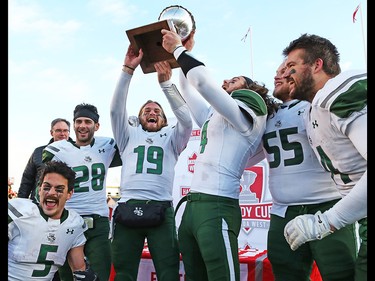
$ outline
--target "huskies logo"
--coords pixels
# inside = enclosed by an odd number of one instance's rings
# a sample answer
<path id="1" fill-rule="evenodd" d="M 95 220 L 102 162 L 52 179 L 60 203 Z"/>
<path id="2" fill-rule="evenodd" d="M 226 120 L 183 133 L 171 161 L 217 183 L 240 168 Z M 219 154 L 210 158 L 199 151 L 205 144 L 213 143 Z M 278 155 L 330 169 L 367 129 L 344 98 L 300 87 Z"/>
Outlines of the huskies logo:
<path id="1" fill-rule="evenodd" d="M 241 178 L 240 183 L 240 191 L 239 198 L 242 216 L 242 229 L 247 235 L 251 232 L 253 228 L 267 228 L 267 230 L 269 226 L 270 214 L 270 210 L 272 202 L 264 202 L 264 189 L 265 183 L 264 181 L 265 167 L 261 166 L 254 166 L 250 168 L 246 168 Z"/>
<path id="2" fill-rule="evenodd" d="M 48 242 L 50 243 L 54 243 L 56 239 L 56 237 L 54 233 L 49 233 L 47 237 Z"/>
<path id="3" fill-rule="evenodd" d="M 136 215 L 139 216 L 143 216 L 143 211 L 141 207 L 135 207 L 134 211 L 132 212 Z"/>
<path id="4" fill-rule="evenodd" d="M 91 162 L 92 160 L 93 159 L 89 156 L 85 156 L 84 161 L 87 162 Z"/>

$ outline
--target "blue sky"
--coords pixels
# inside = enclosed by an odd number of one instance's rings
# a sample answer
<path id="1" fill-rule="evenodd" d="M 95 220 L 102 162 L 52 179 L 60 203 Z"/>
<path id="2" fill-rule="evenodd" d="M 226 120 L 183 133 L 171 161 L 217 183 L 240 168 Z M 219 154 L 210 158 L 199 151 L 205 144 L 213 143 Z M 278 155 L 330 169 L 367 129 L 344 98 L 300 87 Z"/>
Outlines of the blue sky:
<path id="1" fill-rule="evenodd" d="M 330 39 L 337 47 L 340 53 L 342 70 L 367 68 L 367 2 L 351 0 L 285 0 L 233 0 L 229 1 L 199 0 L 174 1 L 128 0 L 10 0 L 8 4 L 8 51 L 8 177 L 14 177 L 14 190 L 18 189 L 23 170 L 32 152 L 36 147 L 47 143 L 50 138 L 49 130 L 51 119 L 62 117 L 72 121 L 74 107 L 81 102 L 92 103 L 98 107 L 101 126 L 96 134 L 102 136 L 112 136 L 109 115 L 109 107 L 115 85 L 121 71 L 124 55 L 129 43 L 125 31 L 157 21 L 160 12 L 170 5 L 180 5 L 186 8 L 194 15 L 197 27 L 196 42 L 193 52 L 196 57 L 205 63 L 219 85 L 224 79 L 239 75 L 245 75 L 265 84 L 272 94 L 274 73 L 282 60 L 282 51 L 290 42 L 304 33 L 313 33 Z M 129 91 L 128 108 L 130 115 L 137 115 L 140 106 L 149 98 L 157 100 L 164 105 L 168 117 L 174 117 L 159 87 L 155 73 L 144 74 L 140 67 L 136 71 Z M 107 185 L 119 185 L 119 168 L 111 169 Z M 352 14 L 360 3 L 360 8 L 353 24 Z M 172 79 L 178 86 L 178 73 L 174 70 Z M 72 129 L 71 138 L 76 139 Z M 242 40 L 250 29 L 246 40 Z"/>

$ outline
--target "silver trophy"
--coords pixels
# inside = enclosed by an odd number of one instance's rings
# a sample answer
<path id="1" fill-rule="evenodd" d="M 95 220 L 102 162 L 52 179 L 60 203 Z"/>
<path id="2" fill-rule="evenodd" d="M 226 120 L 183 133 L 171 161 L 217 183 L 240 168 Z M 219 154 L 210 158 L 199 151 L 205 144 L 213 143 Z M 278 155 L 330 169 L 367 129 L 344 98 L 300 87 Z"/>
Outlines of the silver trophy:
<path id="1" fill-rule="evenodd" d="M 171 5 L 173 6 L 166 7 L 160 14 L 158 20 L 160 21 L 165 20 L 169 20 L 173 25 L 177 33 L 181 38 L 182 41 L 184 41 L 189 37 L 190 33 L 196 29 L 196 26 L 194 18 L 190 11 L 183 7 L 178 5 Z"/>

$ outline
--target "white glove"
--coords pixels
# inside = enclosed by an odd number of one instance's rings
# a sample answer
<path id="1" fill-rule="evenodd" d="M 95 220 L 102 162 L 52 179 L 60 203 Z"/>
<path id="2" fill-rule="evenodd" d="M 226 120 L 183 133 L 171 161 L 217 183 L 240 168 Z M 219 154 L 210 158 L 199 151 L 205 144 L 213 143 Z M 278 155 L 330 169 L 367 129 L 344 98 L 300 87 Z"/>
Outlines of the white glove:
<path id="1" fill-rule="evenodd" d="M 284 236 L 293 251 L 294 251 L 303 244 L 309 241 L 315 240 L 319 240 L 334 232 L 330 229 L 330 225 L 325 214 L 323 214 L 319 211 L 314 215 L 309 214 L 301 215 L 296 217 L 292 220 L 288 222 L 284 229 Z"/>

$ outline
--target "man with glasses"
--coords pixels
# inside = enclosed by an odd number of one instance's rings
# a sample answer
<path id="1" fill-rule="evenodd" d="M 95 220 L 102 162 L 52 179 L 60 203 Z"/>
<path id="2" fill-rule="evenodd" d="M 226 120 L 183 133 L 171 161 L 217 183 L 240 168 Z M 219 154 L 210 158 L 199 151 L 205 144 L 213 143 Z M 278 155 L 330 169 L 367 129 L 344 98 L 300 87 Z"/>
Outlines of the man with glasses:
<path id="1" fill-rule="evenodd" d="M 29 198 L 35 201 L 35 189 L 38 183 L 39 174 L 44 165 L 42 161 L 42 152 L 45 147 L 49 144 L 55 141 L 66 139 L 70 139 L 70 123 L 68 120 L 61 118 L 55 118 L 51 123 L 50 133 L 52 137 L 47 145 L 40 146 L 35 149 L 29 159 L 23 173 L 20 186 L 18 190 L 18 198 Z"/>
<path id="2" fill-rule="evenodd" d="M 73 112 L 73 127 L 76 139 L 75 141 L 63 140 L 47 145 L 43 151 L 42 161 L 47 162 L 51 160 L 61 161 L 67 163 L 76 173 L 74 192 L 72 196 L 66 204 L 66 210 L 74 210 L 85 219 L 88 229 L 85 234 L 87 240 L 84 249 L 85 255 L 90 265 L 96 273 L 101 281 L 105 281 L 109 279 L 111 268 L 111 245 L 108 237 L 110 229 L 109 218 L 109 209 L 106 200 L 107 196 L 106 189 L 106 180 L 109 168 L 123 165 L 122 163 L 116 143 L 112 137 L 95 136 L 95 132 L 100 129 L 99 115 L 96 106 L 85 103 L 81 103 L 76 106 Z M 72 272 L 67 262 L 63 266 L 59 268 L 59 274 L 61 279 L 65 281 L 74 281 Z"/>

